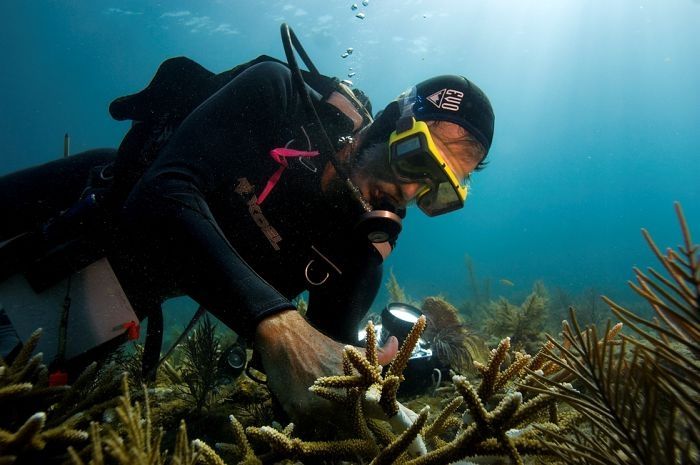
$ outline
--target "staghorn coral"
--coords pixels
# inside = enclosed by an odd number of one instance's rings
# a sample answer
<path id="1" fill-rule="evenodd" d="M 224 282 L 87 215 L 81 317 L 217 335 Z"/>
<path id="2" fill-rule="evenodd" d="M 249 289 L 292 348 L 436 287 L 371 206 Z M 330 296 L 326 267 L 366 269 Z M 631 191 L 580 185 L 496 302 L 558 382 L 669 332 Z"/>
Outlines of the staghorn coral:
<path id="1" fill-rule="evenodd" d="M 453 415 L 464 403 L 462 396 L 458 396 L 451 400 L 429 426 L 425 427 L 421 433 L 427 442 L 433 449 L 445 444 L 440 440 L 439 436 L 447 434 L 449 429 L 455 426 L 455 419 Z M 462 424 L 458 420 L 457 424 Z"/>
<path id="2" fill-rule="evenodd" d="M 166 463 L 173 465 L 225 465 L 222 459 L 207 445 L 200 440 L 189 441 L 184 420 L 180 424 L 174 446 L 174 452 L 168 461 L 167 452 L 162 452 L 161 447 L 164 431 L 160 428 L 154 428 L 151 418 L 151 412 L 148 392 L 143 385 L 144 399 L 143 410 L 139 402 L 132 402 L 126 374 L 122 379 L 122 395 L 119 399 L 119 405 L 115 408 L 118 421 L 112 425 L 101 426 L 95 422 L 91 423 L 90 430 L 91 445 L 79 454 L 72 446 L 67 449 L 73 465 L 86 465 L 84 458 L 90 457 L 89 465 L 103 465 L 109 463 L 115 463 L 119 465 L 162 465 Z"/>
<path id="3" fill-rule="evenodd" d="M 376 452 L 376 447 L 371 440 L 355 439 L 332 441 L 303 441 L 298 438 L 293 438 L 283 432 L 268 426 L 258 428 L 252 427 L 247 430 L 248 435 L 257 440 L 269 444 L 273 452 L 279 456 L 289 459 L 352 459 L 358 457 L 367 457 Z"/>
<path id="4" fill-rule="evenodd" d="M 549 454 L 546 448 L 534 439 L 534 430 L 526 431 L 513 429 L 518 425 L 526 423 L 554 400 L 546 395 L 541 395 L 523 404 L 521 392 L 509 392 L 494 409 L 489 411 L 480 398 L 475 388 L 463 376 L 455 376 L 453 380 L 466 405 L 470 415 L 464 415 L 470 419 L 450 442 L 445 442 L 425 455 L 406 462 L 412 465 L 431 465 L 452 463 L 457 460 L 488 456 L 506 456 L 513 464 L 523 464 L 522 455 L 532 455 L 541 456 Z M 445 421 L 439 417 L 436 421 Z M 433 429 L 433 424 L 427 428 Z"/>
<path id="5" fill-rule="evenodd" d="M 68 445 L 78 446 L 87 442 L 89 434 L 83 429 L 94 416 L 99 415 L 109 405 L 113 396 L 111 379 L 105 375 L 96 380 L 97 364 L 92 364 L 85 369 L 72 386 L 49 386 L 48 368 L 43 364 L 41 354 L 32 355 L 41 335 L 41 330 L 37 330 L 27 340 L 11 365 L 0 359 L 0 454 L 0 463 L 46 463 L 64 454 Z"/>
<path id="6" fill-rule="evenodd" d="M 413 455 L 425 453 L 424 445 L 418 434 L 427 414 L 416 415 L 397 402 L 396 393 L 409 357 L 425 326 L 425 318 L 421 317 L 410 332 L 384 376 L 377 362 L 377 349 L 372 322 L 367 325 L 368 342 L 364 355 L 352 346 L 345 346 L 344 371 L 342 375 L 319 378 L 310 389 L 318 395 L 341 404 L 343 412 L 348 412 L 353 416 L 354 434 L 358 437 L 333 441 L 303 441 L 298 438 L 292 438 L 290 432 L 282 432 L 270 427 L 250 427 L 246 429 L 248 436 L 268 445 L 276 456 L 291 459 L 339 459 L 374 458 L 383 463 L 406 453 Z M 394 433 L 400 433 L 398 437 L 374 424 L 370 418 L 380 418 L 389 424 Z M 384 445 L 380 450 L 378 443 Z"/>
<path id="7" fill-rule="evenodd" d="M 370 335 L 364 356 L 354 347 L 346 346 L 343 375 L 319 378 L 311 389 L 317 394 L 341 404 L 344 412 L 349 412 L 355 417 L 354 438 L 336 441 L 310 442 L 291 437 L 289 433 L 268 427 L 247 429 L 248 436 L 269 445 L 276 459 L 282 458 L 296 460 L 315 459 L 371 459 L 371 464 L 405 463 L 437 465 L 474 457 L 499 456 L 522 465 L 522 455 L 551 456 L 551 452 L 535 438 L 539 431 L 531 427 L 516 429 L 532 423 L 533 419 L 545 416 L 556 399 L 546 394 L 540 394 L 524 402 L 521 392 L 509 391 L 492 409 L 488 405 L 488 398 L 512 381 L 519 379 L 531 358 L 523 354 L 514 356 L 514 362 L 500 371 L 509 349 L 509 340 L 504 340 L 492 353 L 488 365 L 482 366 L 482 381 L 478 389 L 462 376 L 454 376 L 453 381 L 460 396 L 452 400 L 436 418 L 428 424 L 428 411 L 425 407 L 419 415 L 403 418 L 393 432 L 380 426 L 372 417 L 381 417 L 390 424 L 401 416 L 402 407 L 395 397 L 407 360 L 424 324 L 421 318 L 386 373 L 382 375 L 376 360 L 376 341 Z M 367 328 L 367 335 L 374 334 L 371 321 Z M 466 405 L 468 413 L 457 412 L 462 405 Z M 427 450 L 421 436 L 425 437 L 431 451 Z M 544 425 L 548 430 L 555 427 Z"/>
<path id="8" fill-rule="evenodd" d="M 700 352 L 700 274 L 699 246 L 693 243 L 680 204 L 675 206 L 680 224 L 684 243 L 675 251 L 671 249 L 662 254 L 647 231 L 643 230 L 644 238 L 670 277 L 649 268 L 648 275 L 635 268 L 638 284 L 629 283 L 651 306 L 660 320 L 647 320 L 604 297 L 613 313 L 641 339 L 620 333 L 620 325 L 607 326 L 604 338 L 598 339 L 598 328 L 593 325 L 583 330 L 578 323 L 575 311 L 570 310 L 570 323 L 565 322 L 563 330 L 564 344 L 549 339 L 554 347 L 547 349 L 546 359 L 577 383 L 578 389 L 551 377 L 532 373 L 541 386 L 531 388 L 537 392 L 546 392 L 567 403 L 583 416 L 585 423 L 568 431 L 547 430 L 543 432 L 548 439 L 545 443 L 566 464 L 696 464 L 700 458 L 700 367 L 698 359 Z"/>
<path id="9" fill-rule="evenodd" d="M 26 457 L 34 456 L 33 452 L 43 451 L 50 441 L 53 447 L 63 445 L 80 443 L 87 440 L 87 433 L 83 431 L 62 427 L 45 430 L 46 420 L 46 413 L 39 412 L 32 415 L 17 431 L 13 433 L 0 429 L 0 458 L 13 457 L 13 461 L 23 455 Z"/>
<path id="10" fill-rule="evenodd" d="M 49 427 L 61 424 L 87 427 L 90 421 L 100 416 L 106 409 L 114 407 L 118 401 L 117 396 L 119 392 L 121 383 L 121 374 L 117 365 L 111 364 L 100 368 L 97 363 L 91 363 L 72 384 L 64 397 L 50 407 L 51 416 L 46 420 Z"/>
<path id="11" fill-rule="evenodd" d="M 523 463 L 523 456 L 534 456 L 546 459 L 549 464 L 554 454 L 540 439 L 540 429 L 561 431 L 570 429 L 578 417 L 566 412 L 559 416 L 558 425 L 552 424 L 557 422 L 556 398 L 546 391 L 527 398 L 523 393 L 516 391 L 522 384 L 527 369 L 540 369 L 546 362 L 541 352 L 534 357 L 521 353 L 509 354 L 510 342 L 506 337 L 492 352 L 487 364 L 478 364 L 481 380 L 477 388 L 463 376 L 453 376 L 453 382 L 461 396 L 451 400 L 431 424 L 422 430 L 431 451 L 426 455 L 407 462 L 413 464 L 442 464 L 460 460 L 467 460 L 479 463 L 484 459 L 489 463 L 506 460 L 518 464 Z M 463 404 L 467 407 L 463 414 L 457 416 L 458 410 Z M 507 359 L 513 360 L 509 365 Z"/>
<path id="12" fill-rule="evenodd" d="M 498 346 L 491 351 L 491 355 L 487 364 L 476 364 L 476 368 L 481 374 L 482 379 L 478 389 L 478 395 L 482 402 L 488 402 L 494 394 L 505 386 L 509 381 L 513 381 L 524 369 L 531 357 L 520 352 L 516 352 L 515 359 L 505 370 L 501 371 L 501 367 L 504 363 L 510 349 L 510 338 L 506 338 L 501 340 Z"/>
<path id="13" fill-rule="evenodd" d="M 153 423 L 150 396 L 144 386 L 142 403 L 133 401 L 126 375 L 121 378 L 122 393 L 112 414 L 106 414 L 103 425 L 93 421 L 90 425 L 90 445 L 81 450 L 71 447 L 67 452 L 73 465 L 115 463 L 120 465 L 133 464 L 225 464 L 219 453 L 232 458 L 232 463 L 256 465 L 273 461 L 294 459 L 307 461 L 330 460 L 367 461 L 375 464 L 406 463 L 442 464 L 468 456 L 492 456 L 509 457 L 513 463 L 521 463 L 521 454 L 541 454 L 542 450 L 531 438 L 533 430 L 516 430 L 518 426 L 529 423 L 538 413 L 546 410 L 546 396 L 538 396 L 524 403 L 519 393 L 508 392 L 493 409 L 464 378 L 454 377 L 455 385 L 461 395 L 430 423 L 427 407 L 417 415 L 399 403 L 396 396 L 409 357 L 425 326 L 425 318 L 420 318 L 387 371 L 383 375 L 377 361 L 377 348 L 372 325 L 367 325 L 368 343 L 364 353 L 351 346 L 346 346 L 344 367 L 341 375 L 319 379 L 312 389 L 318 394 L 336 400 L 343 408 L 338 410 L 354 419 L 350 437 L 331 441 L 306 441 L 292 436 L 293 424 L 282 430 L 269 427 L 249 427 L 245 430 L 232 415 L 229 419 L 233 434 L 234 444 L 218 443 L 214 449 L 201 440 L 189 441 L 185 424 L 181 422 L 176 434 L 172 456 L 162 450 L 166 432 Z M 508 346 L 504 343 L 506 350 L 496 350 L 485 372 L 495 375 L 491 390 L 498 390 L 521 371 L 510 366 L 499 371 Z M 41 440 L 43 416 L 37 415 L 16 437 L 30 437 L 29 442 Z M 263 442 L 269 449 L 268 453 L 257 456 L 248 439 L 260 446 Z M 475 421 L 463 422 L 470 416 L 458 411 L 465 404 Z M 429 438 L 430 453 L 422 438 L 423 434 Z M 14 458 L 9 453 L 1 459 L 8 461 Z M 80 384 L 89 385 L 84 379 Z"/>
<path id="14" fill-rule="evenodd" d="M 427 319 L 426 329 L 423 336 L 430 344 L 433 351 L 442 364 L 450 367 L 459 372 L 468 372 L 472 370 L 474 361 L 484 362 L 489 353 L 484 341 L 478 336 L 469 330 L 459 317 L 458 310 L 442 297 L 426 297 L 421 306 L 421 310 Z"/>
<path id="15" fill-rule="evenodd" d="M 217 449 L 234 457 L 236 462 L 240 465 L 262 465 L 262 461 L 256 456 L 248 440 L 242 425 L 232 414 L 229 417 L 231 428 L 233 434 L 234 444 L 226 443 L 219 443 L 215 445 Z"/>
<path id="16" fill-rule="evenodd" d="M 36 330 L 27 340 L 20 351 L 11 364 L 8 364 L 0 357 L 0 409 L 4 413 L 0 418 L 0 427 L 17 426 L 18 421 L 22 422 L 37 410 L 45 410 L 67 393 L 70 388 L 65 386 L 49 386 L 48 369 L 43 363 L 41 353 L 32 355 L 41 336 L 41 330 Z"/>

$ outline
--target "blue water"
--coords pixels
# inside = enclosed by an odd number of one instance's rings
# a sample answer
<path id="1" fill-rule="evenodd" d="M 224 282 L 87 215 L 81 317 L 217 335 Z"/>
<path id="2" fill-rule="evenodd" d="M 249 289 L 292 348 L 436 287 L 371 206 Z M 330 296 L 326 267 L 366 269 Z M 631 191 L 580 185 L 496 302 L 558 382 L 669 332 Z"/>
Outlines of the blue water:
<path id="1" fill-rule="evenodd" d="M 142 89 L 164 58 L 186 54 L 216 72 L 264 53 L 283 58 L 278 26 L 285 20 L 293 27 L 322 73 L 344 77 L 353 66 L 355 85 L 369 94 L 377 111 L 402 90 L 431 75 L 446 73 L 464 74 L 488 93 L 497 114 L 496 133 L 487 169 L 474 175 L 472 192 L 463 212 L 429 220 L 417 210 L 411 211 L 397 249 L 388 264 L 414 298 L 441 293 L 458 302 L 469 296 L 464 256 L 470 256 L 480 276 L 493 278 L 493 293 L 525 293 L 536 279 L 575 292 L 591 287 L 624 300 L 630 298 L 624 282 L 632 276 L 631 267 L 655 264 L 639 232 L 646 226 L 662 246 L 679 244 L 680 238 L 672 204 L 681 200 L 690 226 L 700 238 L 698 163 L 700 159 L 700 2 L 696 0 L 517 0 L 428 0 L 422 1 L 370 0 L 363 19 L 357 19 L 349 1 L 184 1 L 178 2 L 86 1 L 14 1 L 4 5 L 0 37 L 4 60 L 0 76 L 0 175 L 61 156 L 64 132 L 70 132 L 73 153 L 98 146 L 117 146 L 129 124 L 111 121 L 106 108 L 113 98 Z M 514 282 L 514 287 L 498 286 L 500 277 Z M 347 47 L 355 48 L 351 57 L 340 58 Z"/>

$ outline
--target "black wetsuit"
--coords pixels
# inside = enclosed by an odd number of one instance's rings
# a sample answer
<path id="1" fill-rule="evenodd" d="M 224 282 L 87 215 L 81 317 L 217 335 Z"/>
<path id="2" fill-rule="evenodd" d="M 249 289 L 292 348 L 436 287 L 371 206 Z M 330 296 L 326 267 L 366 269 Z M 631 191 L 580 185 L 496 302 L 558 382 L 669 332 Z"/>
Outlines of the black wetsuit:
<path id="1" fill-rule="evenodd" d="M 375 297 L 381 281 L 382 257 L 371 243 L 353 232 L 359 208 L 350 194 L 330 196 L 321 193 L 321 178 L 325 162 L 317 159 L 292 160 L 267 199 L 259 206 L 256 198 L 279 165 L 268 155 L 271 149 L 287 145 L 302 150 L 310 150 L 302 126 L 306 120 L 303 104 L 292 84 L 290 71 L 282 64 L 270 62 L 254 65 L 230 82 L 187 117 L 114 213 L 108 257 L 137 312 L 146 317 L 150 306 L 177 295 L 189 295 L 240 334 L 251 336 L 258 322 L 270 314 L 294 307 L 290 301 L 306 289 L 311 293 L 307 315 L 312 323 L 331 337 L 348 342 L 355 339 L 357 325 Z M 0 240 L 10 237 L 26 223 L 30 224 L 76 197 L 83 185 L 75 179 L 56 180 L 51 174 L 73 162 L 72 177 L 84 177 L 88 167 L 115 156 L 111 151 L 95 151 L 0 178 L 0 214 L 14 226 L 0 228 Z M 332 139 L 352 133 L 351 121 L 312 90 L 312 99 Z M 42 178 L 50 181 L 39 189 L 40 196 L 31 191 Z M 12 198 L 21 191 L 25 205 L 16 205 Z M 46 197 L 51 205 L 38 202 Z"/>

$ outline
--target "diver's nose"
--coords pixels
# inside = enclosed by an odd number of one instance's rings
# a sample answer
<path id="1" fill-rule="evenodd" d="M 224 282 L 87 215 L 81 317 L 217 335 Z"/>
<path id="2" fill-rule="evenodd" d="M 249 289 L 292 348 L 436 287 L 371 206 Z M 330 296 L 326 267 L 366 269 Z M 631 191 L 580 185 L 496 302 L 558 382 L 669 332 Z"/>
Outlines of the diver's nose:
<path id="1" fill-rule="evenodd" d="M 406 202 L 409 202 L 415 198 L 417 194 L 421 191 L 424 186 L 425 185 L 421 183 L 414 182 L 412 183 L 401 183 L 400 187 L 403 197 Z"/>

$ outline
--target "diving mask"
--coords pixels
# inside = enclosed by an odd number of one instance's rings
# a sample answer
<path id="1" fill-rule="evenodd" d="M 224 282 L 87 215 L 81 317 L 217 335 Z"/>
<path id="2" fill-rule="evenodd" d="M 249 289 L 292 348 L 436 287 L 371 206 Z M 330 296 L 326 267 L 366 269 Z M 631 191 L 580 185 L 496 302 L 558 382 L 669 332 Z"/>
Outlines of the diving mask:
<path id="1" fill-rule="evenodd" d="M 392 132 L 389 139 L 390 155 L 390 166 L 397 179 L 404 182 L 416 182 L 426 184 L 416 195 L 416 202 L 419 208 L 428 216 L 436 216 L 462 208 L 467 196 L 467 186 L 461 182 L 454 172 L 449 166 L 434 142 L 427 124 L 422 121 L 416 121 L 412 115 L 406 115 L 399 119 L 396 126 L 396 131 Z"/>

